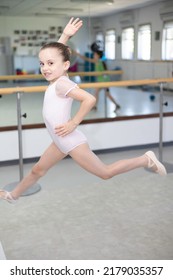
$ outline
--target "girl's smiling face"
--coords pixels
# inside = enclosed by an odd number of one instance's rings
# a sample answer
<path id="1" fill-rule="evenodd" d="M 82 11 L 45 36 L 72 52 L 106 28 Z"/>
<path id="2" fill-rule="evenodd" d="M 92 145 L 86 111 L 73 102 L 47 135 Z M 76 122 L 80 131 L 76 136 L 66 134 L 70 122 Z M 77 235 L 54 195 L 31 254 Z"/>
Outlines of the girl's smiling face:
<path id="1" fill-rule="evenodd" d="M 48 82 L 52 83 L 56 81 L 60 76 L 65 75 L 66 75 L 66 71 L 67 71 L 70 65 L 70 62 L 68 61 L 64 61 L 63 57 L 60 51 L 56 48 L 52 48 L 54 47 L 50 48 L 46 48 L 41 50 L 39 54 L 40 65 L 40 69 L 42 74 Z"/>

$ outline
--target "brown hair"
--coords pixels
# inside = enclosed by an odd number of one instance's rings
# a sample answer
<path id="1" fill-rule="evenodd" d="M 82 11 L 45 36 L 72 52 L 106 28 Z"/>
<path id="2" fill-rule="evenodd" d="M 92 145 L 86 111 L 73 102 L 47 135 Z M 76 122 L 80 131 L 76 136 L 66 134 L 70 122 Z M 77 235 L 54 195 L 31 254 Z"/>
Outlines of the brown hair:
<path id="1" fill-rule="evenodd" d="M 48 48 L 54 48 L 58 50 L 61 55 L 62 55 L 63 59 L 64 62 L 69 61 L 70 61 L 70 58 L 71 52 L 69 47 L 59 42 L 49 42 L 51 43 L 47 43 L 42 46 L 40 50 L 40 51 Z"/>

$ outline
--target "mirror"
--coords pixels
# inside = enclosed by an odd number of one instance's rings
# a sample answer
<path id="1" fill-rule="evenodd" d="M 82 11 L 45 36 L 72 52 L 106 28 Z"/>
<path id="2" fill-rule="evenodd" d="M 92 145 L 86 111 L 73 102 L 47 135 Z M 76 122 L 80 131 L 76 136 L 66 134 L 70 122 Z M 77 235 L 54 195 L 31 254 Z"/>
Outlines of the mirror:
<path id="1" fill-rule="evenodd" d="M 91 18 L 89 6 L 88 7 L 88 18 L 84 19 L 83 31 L 75 38 L 71 39 L 72 47 L 77 49 L 82 55 L 90 56 L 92 52 L 90 47 L 94 41 L 101 41 L 102 37 L 105 38 L 106 32 L 115 29 L 116 31 L 116 49 L 117 57 L 113 60 L 104 58 L 109 70 L 122 69 L 123 73 L 117 75 L 113 74 L 109 75 L 111 81 L 127 80 L 131 80 L 162 77 L 172 75 L 172 61 L 164 61 L 158 60 L 144 61 L 135 59 L 131 60 L 121 59 L 122 31 L 125 27 L 131 26 L 135 26 L 137 32 L 138 25 L 142 22 L 134 19 L 135 13 L 131 12 L 124 12 L 118 13 L 116 17 L 113 14 L 108 17 L 102 17 L 101 20 Z M 112 97 L 121 106 L 117 110 L 114 104 L 109 97 L 106 97 L 104 88 L 100 91 L 97 109 L 93 109 L 84 119 L 94 121 L 99 119 L 116 118 L 144 115 L 159 113 L 159 86 L 145 86 L 137 87 L 133 86 L 127 87 L 110 87 L 110 93 Z M 22 112 L 27 114 L 27 118 L 22 119 L 22 124 L 38 124 L 43 123 L 42 114 L 42 105 L 44 93 L 23 93 L 21 101 Z M 16 95 L 3 95 L 0 99 L 0 127 L 13 126 L 17 124 L 16 104 Z M 17 70 L 25 69 L 25 64 L 29 65 L 32 70 L 32 65 L 38 63 L 38 60 L 35 51 L 30 50 L 29 54 L 22 53 L 19 57 L 15 48 L 14 49 L 15 62 L 19 69 Z M 73 57 L 73 62 L 71 66 L 71 72 L 78 71 L 78 72 L 89 71 L 94 71 L 94 65 L 79 58 Z M 0 81 L 1 87 L 29 86 L 36 85 L 46 85 L 47 81 L 39 80 L 34 82 L 32 81 L 25 81 L 11 82 Z M 168 102 L 168 106 L 164 106 L 164 112 L 173 112 L 173 106 L 172 97 L 169 93 L 169 86 L 167 84 L 163 103 Z M 82 76 L 76 75 L 71 78 L 78 83 L 82 83 L 95 82 L 96 76 L 89 76 Z M 157 50 L 161 50 L 161 40 L 154 37 L 152 47 L 156 49 L 156 54 L 155 58 L 160 56 Z M 14 30 L 16 43 L 17 44 L 20 30 Z M 79 104 L 74 101 L 72 115 L 78 108 Z M 155 13 L 159 12 L 159 7 L 157 3 L 157 7 L 152 8 Z M 94 95 L 95 88 L 88 88 L 87 90 Z M 1 39 L 0 44 L 0 51 L 3 52 L 3 43 Z M 147 8 L 143 8 L 140 12 L 146 15 Z M 153 23 L 153 19 L 147 17 L 148 22 Z M 4 58 L 4 55 L 1 55 L 1 66 Z M 42 37 L 47 35 L 46 30 L 44 30 Z M 32 32 L 32 30 L 24 30 L 21 32 Z M 26 42 L 19 42 L 23 47 Z M 9 60 L 8 63 L 4 63 L 4 67 L 9 65 Z M 53 37 L 53 25 L 51 31 Z M 138 46 L 135 41 L 135 48 Z M 64 18 L 63 22 L 68 22 Z M 161 33 L 161 29 L 156 31 Z M 23 38 L 27 34 L 22 34 Z M 135 57 L 137 56 L 135 50 Z M 28 34 L 34 36 L 33 34 Z"/>

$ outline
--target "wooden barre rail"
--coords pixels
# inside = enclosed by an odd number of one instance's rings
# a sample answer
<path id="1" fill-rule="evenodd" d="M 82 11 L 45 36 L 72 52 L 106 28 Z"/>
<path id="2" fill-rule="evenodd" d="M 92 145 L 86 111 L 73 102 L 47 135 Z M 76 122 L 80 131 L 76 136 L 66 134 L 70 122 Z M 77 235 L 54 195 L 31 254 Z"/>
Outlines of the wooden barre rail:
<path id="1" fill-rule="evenodd" d="M 132 80 L 116 81 L 104 82 L 88 83 L 84 83 L 78 85 L 82 88 L 96 88 L 113 87 L 122 87 L 133 86 L 144 85 L 148 85 L 164 83 L 173 83 L 173 78 L 159 78 L 155 79 L 150 79 L 136 80 Z"/>
<path id="2" fill-rule="evenodd" d="M 78 84 L 80 88 L 84 89 L 89 88 L 97 88 L 116 87 L 136 86 L 141 85 L 151 85 L 165 83 L 173 83 L 173 78 L 159 78 L 158 79 L 154 79 L 134 80 L 118 81 L 106 82 L 86 83 L 84 83 Z M 29 93 L 38 92 L 44 92 L 47 88 L 47 86 L 31 86 L 29 87 L 19 87 L 1 88 L 0 90 L 0 94 L 2 95 L 11 94 L 19 92 L 23 93 L 25 92 Z"/>
<path id="3" fill-rule="evenodd" d="M 0 76 L 0 81 L 4 81 L 17 80 L 34 79 L 32 80 L 39 79 L 44 79 L 44 77 L 40 74 L 26 74 L 22 75 L 6 75 Z"/>
<path id="4" fill-rule="evenodd" d="M 111 75 L 119 75 L 123 74 L 123 71 L 121 70 L 107 70 L 103 71 L 100 71 L 102 72 L 98 71 L 84 72 L 70 72 L 68 73 L 70 77 L 71 76 L 82 76 L 80 77 L 85 76 L 96 76 Z"/>
<path id="5" fill-rule="evenodd" d="M 123 71 L 121 70 L 105 70 L 107 71 L 98 72 L 100 71 L 82 72 L 70 72 L 68 73 L 70 77 L 77 76 L 101 76 L 106 74 L 109 75 L 119 75 L 123 74 Z M 26 74 L 22 75 L 8 75 L 0 76 L 0 81 L 8 80 L 6 81 L 15 80 L 29 80 L 29 79 L 33 80 L 42 79 L 40 80 L 45 80 L 45 78 L 40 74 Z"/>

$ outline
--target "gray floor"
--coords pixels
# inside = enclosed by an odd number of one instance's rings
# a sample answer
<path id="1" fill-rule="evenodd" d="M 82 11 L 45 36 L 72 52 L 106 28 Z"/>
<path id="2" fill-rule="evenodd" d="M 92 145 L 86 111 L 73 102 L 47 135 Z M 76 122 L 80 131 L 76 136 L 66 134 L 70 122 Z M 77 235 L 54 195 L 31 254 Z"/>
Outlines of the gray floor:
<path id="1" fill-rule="evenodd" d="M 148 259 L 158 259 L 173 260 L 173 173 L 169 173 L 167 177 L 161 177 L 142 168 L 113 178 L 106 182 L 84 171 L 68 157 L 49 171 L 47 175 L 40 180 L 42 190 L 36 194 L 21 198 L 16 205 L 11 205 L 4 201 L 0 201 L 0 238 L 7 260 L 14 260 L 20 259 L 25 260 L 50 259 L 61 260 L 89 260 Z M 140 155 L 144 150 L 135 150 L 101 154 L 99 156 L 103 161 L 109 163 L 124 158 Z M 1 187 L 11 182 L 18 180 L 18 166 L 13 166 L 0 167 Z M 173 165 L 173 146 L 164 147 L 163 159 Z M 32 164 L 26 164 L 24 168 L 26 174 Z M 155 151 L 158 155 L 158 147 Z"/>

